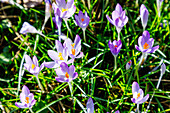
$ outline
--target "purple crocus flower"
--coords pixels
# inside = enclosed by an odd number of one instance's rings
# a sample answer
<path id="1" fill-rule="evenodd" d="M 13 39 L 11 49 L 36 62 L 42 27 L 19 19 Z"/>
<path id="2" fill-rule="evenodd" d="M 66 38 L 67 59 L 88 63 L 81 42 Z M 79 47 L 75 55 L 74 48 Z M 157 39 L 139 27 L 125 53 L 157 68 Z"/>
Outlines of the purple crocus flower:
<path id="1" fill-rule="evenodd" d="M 79 24 L 77 25 L 83 29 L 87 29 L 86 28 L 88 25 L 90 20 L 88 15 L 87 14 L 86 10 L 84 15 L 82 12 L 83 11 L 79 11 L 78 15 L 75 15 L 75 19 L 77 24 Z"/>
<path id="2" fill-rule="evenodd" d="M 68 65 L 64 62 L 63 61 L 60 65 L 60 68 L 58 68 L 55 70 L 57 75 L 58 76 L 54 78 L 59 82 L 70 82 L 78 77 L 78 73 L 76 72 L 75 71 L 75 66 L 73 65 L 72 64 L 69 68 Z"/>
<path id="3" fill-rule="evenodd" d="M 53 21 L 55 25 L 56 29 L 61 28 L 62 23 L 62 19 L 57 15 L 51 19 L 53 20 Z"/>
<path id="4" fill-rule="evenodd" d="M 137 104 L 141 104 L 148 100 L 149 96 L 149 94 L 148 94 L 144 97 L 143 98 L 144 94 L 142 88 L 141 90 L 138 83 L 137 82 L 133 82 L 132 87 L 133 98 L 131 98 L 132 102 Z"/>
<path id="5" fill-rule="evenodd" d="M 32 107 L 35 103 L 36 101 L 34 98 L 34 96 L 32 92 L 31 94 L 27 86 L 24 85 L 22 89 L 22 93 L 20 93 L 20 99 L 21 103 L 15 102 L 15 105 L 20 108 L 28 108 Z"/>
<path id="6" fill-rule="evenodd" d="M 142 35 L 142 37 L 141 35 L 138 39 L 138 45 L 140 46 L 135 45 L 135 48 L 139 51 L 148 53 L 152 53 L 156 51 L 159 47 L 159 45 L 158 45 L 154 47 L 153 48 L 154 40 L 153 38 L 150 38 L 150 35 L 148 31 L 144 31 Z"/>
<path id="7" fill-rule="evenodd" d="M 143 3 L 140 8 L 140 15 L 142 23 L 143 28 L 145 29 L 147 24 L 149 13 L 147 9 Z"/>
<path id="8" fill-rule="evenodd" d="M 116 113 L 120 113 L 118 109 L 117 111 L 114 112 Z"/>
<path id="9" fill-rule="evenodd" d="M 119 34 L 121 30 L 124 25 L 126 25 L 127 21 L 128 23 L 128 18 L 125 14 L 125 10 L 124 12 L 120 4 L 118 3 L 116 6 L 115 10 L 112 12 L 112 20 L 107 14 L 106 17 L 109 21 L 109 22 L 115 26 L 117 30 L 117 31 Z"/>
<path id="10" fill-rule="evenodd" d="M 94 113 L 94 104 L 92 98 L 90 97 L 87 102 L 86 105 L 87 109 L 87 113 Z"/>
<path id="11" fill-rule="evenodd" d="M 22 26 L 22 28 L 21 28 L 19 33 L 23 34 L 32 33 L 39 33 L 35 27 L 31 25 L 27 22 L 24 22 Z"/>
<path id="12" fill-rule="evenodd" d="M 83 57 L 83 52 L 79 52 L 81 51 L 81 40 L 79 36 L 80 35 L 76 35 L 74 42 L 73 44 L 71 40 L 72 39 L 67 39 L 65 42 L 66 46 L 68 49 L 69 56 L 74 59 L 76 58 L 80 58 Z"/>
<path id="13" fill-rule="evenodd" d="M 32 74 L 36 76 L 38 76 L 39 72 L 44 68 L 44 64 L 43 62 L 39 68 L 39 65 L 38 60 L 36 56 L 33 56 L 33 60 L 31 60 L 30 56 L 26 55 L 24 56 L 25 58 L 26 63 L 24 63 L 24 66 L 26 70 L 27 70 Z"/>
<path id="14" fill-rule="evenodd" d="M 53 3 L 52 5 L 54 12 L 54 14 L 59 16 L 64 19 L 64 18 L 67 19 L 71 17 L 75 12 L 76 10 L 76 6 L 74 4 L 74 0 L 67 0 L 67 4 L 65 0 L 56 0 L 56 3 L 58 4 Z"/>
<path id="15" fill-rule="evenodd" d="M 48 53 L 49 57 L 54 61 L 50 62 L 45 62 L 44 65 L 45 67 L 50 68 L 55 68 L 59 67 L 62 62 L 64 62 L 68 64 L 72 63 L 74 60 L 75 59 L 72 59 L 68 60 L 68 48 L 67 47 L 62 45 L 60 41 L 57 40 L 55 41 L 56 45 L 55 43 L 57 51 L 57 52 L 53 50 L 48 50 Z"/>
<path id="16" fill-rule="evenodd" d="M 132 61 L 130 60 L 126 65 L 126 70 L 130 69 L 131 65 L 132 65 Z"/>
<path id="17" fill-rule="evenodd" d="M 119 41 L 114 40 L 113 43 L 110 41 L 109 40 L 108 45 L 112 54 L 115 56 L 117 56 L 120 51 L 121 47 L 122 47 L 122 43 L 120 39 Z"/>
<path id="18" fill-rule="evenodd" d="M 159 18 L 161 15 L 161 7 L 163 0 L 156 0 L 157 4 L 157 9 Z"/>

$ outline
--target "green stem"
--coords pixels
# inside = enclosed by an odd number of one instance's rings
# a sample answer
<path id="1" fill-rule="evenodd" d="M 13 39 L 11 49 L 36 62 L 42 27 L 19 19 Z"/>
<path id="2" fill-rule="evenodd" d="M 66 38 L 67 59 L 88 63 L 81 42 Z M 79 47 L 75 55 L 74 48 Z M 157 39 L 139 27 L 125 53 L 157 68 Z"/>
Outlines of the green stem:
<path id="1" fill-rule="evenodd" d="M 71 82 L 68 82 L 70 91 L 71 92 L 71 96 L 73 100 L 73 104 L 74 102 L 73 93 L 72 89 L 72 85 Z"/>
<path id="2" fill-rule="evenodd" d="M 86 28 L 84 29 L 83 27 L 82 31 L 83 29 L 83 35 L 85 43 L 86 41 L 86 37 L 85 32 Z"/>
<path id="3" fill-rule="evenodd" d="M 66 19 L 64 19 L 66 26 L 69 32 L 70 32 L 71 38 L 73 38 L 73 35 L 71 29 L 69 27 L 68 23 Z"/>
<path id="4" fill-rule="evenodd" d="M 38 75 L 35 75 L 38 83 L 39 88 L 41 89 L 42 93 L 44 93 L 44 89 L 40 82 L 39 77 L 38 79 Z"/>
<path id="5" fill-rule="evenodd" d="M 118 42 L 120 39 L 120 32 L 118 32 Z"/>
<path id="6" fill-rule="evenodd" d="M 116 60 L 117 56 L 115 54 L 114 56 L 114 70 L 118 69 L 117 68 L 117 61 Z"/>
<path id="7" fill-rule="evenodd" d="M 31 108 L 29 108 L 30 112 L 33 113 L 34 113 Z"/>

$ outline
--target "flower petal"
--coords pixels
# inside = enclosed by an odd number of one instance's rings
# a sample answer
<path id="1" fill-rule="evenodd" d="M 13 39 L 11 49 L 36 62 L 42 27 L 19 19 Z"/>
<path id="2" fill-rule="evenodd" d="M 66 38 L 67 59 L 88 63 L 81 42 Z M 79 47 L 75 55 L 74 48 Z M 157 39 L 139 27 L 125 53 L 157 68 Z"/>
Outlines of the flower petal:
<path id="1" fill-rule="evenodd" d="M 120 4 L 118 2 L 115 9 L 117 11 L 118 11 L 119 14 L 123 13 L 122 12 L 122 8 Z"/>
<path id="2" fill-rule="evenodd" d="M 64 62 L 63 61 L 60 65 L 61 69 L 63 72 L 64 73 L 68 72 L 69 74 L 69 69 L 68 65 Z"/>
<path id="3" fill-rule="evenodd" d="M 15 102 L 15 105 L 20 108 L 27 108 L 24 103 L 21 103 Z"/>
<path id="4" fill-rule="evenodd" d="M 141 101 L 137 102 L 137 104 L 141 104 L 148 100 L 149 96 L 149 94 L 147 94 Z"/>
<path id="5" fill-rule="evenodd" d="M 67 73 L 71 76 L 73 76 L 73 75 L 75 71 L 75 66 L 73 65 L 72 64 L 69 68 L 69 73 Z"/>
<path id="6" fill-rule="evenodd" d="M 44 62 L 44 66 L 48 68 L 55 68 L 60 67 L 58 66 L 60 65 L 55 62 Z"/>
<path id="7" fill-rule="evenodd" d="M 58 53 L 56 51 L 52 50 L 48 50 L 47 52 L 50 58 L 55 61 L 58 60 Z"/>
<path id="8" fill-rule="evenodd" d="M 107 15 L 106 16 L 106 17 L 110 23 L 114 25 L 114 23 L 112 19 Z"/>
<path id="9" fill-rule="evenodd" d="M 36 56 L 33 56 L 33 63 L 36 65 L 34 66 L 39 66 L 38 60 Z"/>
<path id="10" fill-rule="evenodd" d="M 132 93 L 134 94 L 136 91 L 137 93 L 140 88 L 138 83 L 137 82 L 133 82 L 132 87 Z"/>
<path id="11" fill-rule="evenodd" d="M 24 95 L 26 96 L 30 94 L 30 91 L 27 86 L 24 85 L 22 88 L 22 93 L 26 94 Z"/>
<path id="12" fill-rule="evenodd" d="M 62 53 L 64 48 L 63 47 L 60 41 L 56 40 L 55 43 L 55 47 L 56 45 L 57 52 L 61 52 Z"/>
<path id="13" fill-rule="evenodd" d="M 89 98 L 86 104 L 87 109 L 87 113 L 94 113 L 94 104 L 92 98 Z"/>
<path id="14" fill-rule="evenodd" d="M 30 67 L 33 63 L 31 59 L 30 56 L 26 55 L 24 55 L 26 63 L 26 65 L 27 63 Z"/>

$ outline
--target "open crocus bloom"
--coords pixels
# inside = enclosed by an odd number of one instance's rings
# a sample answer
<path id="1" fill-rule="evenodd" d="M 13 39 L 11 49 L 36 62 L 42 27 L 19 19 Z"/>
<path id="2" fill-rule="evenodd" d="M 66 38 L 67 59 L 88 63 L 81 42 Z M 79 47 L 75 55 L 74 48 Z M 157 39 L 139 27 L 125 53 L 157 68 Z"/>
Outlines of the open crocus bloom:
<path id="1" fill-rule="evenodd" d="M 39 72 L 44 68 L 44 64 L 43 62 L 39 68 L 39 65 L 38 60 L 36 56 L 33 57 L 33 60 L 31 60 L 30 56 L 26 55 L 24 56 L 25 58 L 26 63 L 24 63 L 24 66 L 26 70 L 27 70 L 32 74 L 36 76 L 38 76 Z"/>
<path id="2" fill-rule="evenodd" d="M 75 15 L 75 19 L 77 24 L 79 24 L 77 25 L 83 29 L 87 29 L 85 28 L 89 25 L 89 21 L 90 21 L 88 14 L 87 16 L 87 12 L 86 11 L 84 15 L 82 12 L 83 11 L 79 11 L 78 15 Z"/>
<path id="3" fill-rule="evenodd" d="M 131 65 L 132 65 L 132 61 L 130 60 L 126 65 L 126 70 L 130 69 Z"/>
<path id="4" fill-rule="evenodd" d="M 75 66 L 73 65 L 72 64 L 69 68 L 68 65 L 64 62 L 63 61 L 60 65 L 60 68 L 58 68 L 55 70 L 57 75 L 58 76 L 54 78 L 59 82 L 70 82 L 78 77 L 78 73 L 76 72 L 75 71 Z"/>
<path id="5" fill-rule="evenodd" d="M 142 89 L 140 89 L 139 84 L 137 82 L 133 82 L 132 87 L 133 98 L 131 98 L 132 102 L 137 104 L 141 104 L 148 100 L 149 96 L 149 94 L 147 94 L 144 98 L 144 94 Z"/>
<path id="6" fill-rule="evenodd" d="M 145 28 L 147 24 L 149 13 L 147 9 L 143 3 L 140 8 L 140 15 L 142 23 L 143 28 Z"/>
<path id="7" fill-rule="evenodd" d="M 20 93 L 20 99 L 21 103 L 15 102 L 15 105 L 20 108 L 28 108 L 32 107 L 35 103 L 36 101 L 34 98 L 34 96 L 32 92 L 31 94 L 27 86 L 24 85 L 22 89 L 22 93 Z"/>
<path id="8" fill-rule="evenodd" d="M 68 49 L 69 56 L 74 59 L 76 58 L 80 58 L 83 57 L 83 52 L 79 52 L 81 51 L 81 40 L 79 36 L 80 35 L 76 35 L 74 42 L 73 44 L 71 40 L 72 39 L 67 39 L 65 42 L 66 46 Z"/>
<path id="9" fill-rule="evenodd" d="M 154 47 L 153 48 L 154 40 L 153 38 L 150 38 L 150 35 L 148 31 L 144 31 L 142 35 L 142 37 L 141 35 L 138 39 L 138 45 L 140 46 L 135 45 L 135 48 L 139 51 L 148 53 L 152 53 L 156 51 L 159 47 L 159 45 L 158 45 Z"/>
<path id="10" fill-rule="evenodd" d="M 48 53 L 49 57 L 54 61 L 50 62 L 45 62 L 44 65 L 45 67 L 50 68 L 55 68 L 59 67 L 62 62 L 64 62 L 68 64 L 72 63 L 74 60 L 75 59 L 70 59 L 68 62 L 68 48 L 67 47 L 62 45 L 60 41 L 56 40 L 56 46 L 57 52 L 53 50 L 48 50 Z"/>
<path id="11" fill-rule="evenodd" d="M 65 0 L 56 0 L 56 3 L 58 4 L 53 3 L 52 5 L 54 12 L 54 14 L 60 16 L 62 18 L 66 18 L 66 19 L 71 17 L 75 12 L 76 10 L 76 6 L 74 4 L 74 0 L 67 0 L 67 4 Z"/>
<path id="12" fill-rule="evenodd" d="M 124 12 L 120 4 L 117 4 L 115 9 L 112 13 L 112 20 L 107 14 L 106 17 L 109 21 L 109 22 L 115 26 L 117 30 L 117 32 L 120 32 L 123 26 L 126 25 L 127 21 L 128 23 L 128 18 L 125 14 L 125 10 Z"/>
<path id="13" fill-rule="evenodd" d="M 118 41 L 114 40 L 113 43 L 110 41 L 109 40 L 108 45 L 112 54 L 115 56 L 117 56 L 120 51 L 120 50 L 122 46 L 121 40 Z"/>
<path id="14" fill-rule="evenodd" d="M 86 104 L 87 109 L 87 113 L 94 113 L 94 104 L 92 98 L 89 98 Z"/>

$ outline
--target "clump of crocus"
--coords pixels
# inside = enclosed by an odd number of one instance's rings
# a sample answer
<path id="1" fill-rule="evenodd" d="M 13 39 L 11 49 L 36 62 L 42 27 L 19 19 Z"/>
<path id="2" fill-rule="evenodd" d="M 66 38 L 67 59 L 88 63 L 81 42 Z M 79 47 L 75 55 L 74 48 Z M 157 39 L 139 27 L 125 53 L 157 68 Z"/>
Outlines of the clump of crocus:
<path id="1" fill-rule="evenodd" d="M 72 63 L 74 60 L 75 59 L 72 59 L 68 60 L 68 48 L 67 47 L 62 45 L 60 41 L 56 40 L 55 43 L 57 44 L 55 44 L 57 51 L 57 52 L 53 50 L 48 50 L 48 53 L 49 57 L 54 61 L 49 62 L 45 62 L 44 65 L 45 67 L 50 68 L 58 68 L 62 62 L 64 62 L 68 64 Z"/>
<path id="2" fill-rule="evenodd" d="M 118 41 L 114 40 L 113 42 L 109 41 L 108 44 L 109 47 L 112 54 L 113 54 L 115 61 L 115 67 L 113 68 L 117 69 L 116 56 L 117 58 L 118 53 L 119 53 L 122 46 L 122 44 L 121 40 Z"/>
<path id="3" fill-rule="evenodd" d="M 38 76 L 39 72 L 44 68 L 44 64 L 42 63 L 40 67 L 39 66 L 38 60 L 36 56 L 33 56 L 33 60 L 31 60 L 30 56 L 26 55 L 24 56 L 25 58 L 26 63 L 24 63 L 24 66 L 26 70 L 27 70 L 32 74 L 36 76 Z"/>
<path id="4" fill-rule="evenodd" d="M 80 35 L 76 35 L 74 42 L 74 43 L 70 40 L 72 39 L 67 39 L 65 42 L 66 46 L 68 49 L 69 56 L 74 59 L 76 58 L 80 58 L 83 57 L 83 52 L 81 52 L 81 40 L 79 36 Z"/>
<path id="5" fill-rule="evenodd" d="M 78 26 L 82 28 L 83 32 L 83 34 L 85 42 L 86 42 L 85 31 L 88 25 L 89 25 L 89 20 L 90 22 L 89 15 L 88 17 L 86 10 L 84 15 L 82 12 L 83 11 L 79 11 L 78 15 L 75 15 L 75 19 L 77 24 L 78 24 Z"/>
<path id="6" fill-rule="evenodd" d="M 112 13 L 112 20 L 107 14 L 106 17 L 109 21 L 109 22 L 115 26 L 118 33 L 118 40 L 120 40 L 120 32 L 123 26 L 126 25 L 127 21 L 128 23 L 128 18 L 125 14 L 125 10 L 124 12 L 120 4 L 117 4 L 115 9 Z"/>
<path id="7" fill-rule="evenodd" d="M 152 53 L 156 51 L 159 47 L 159 45 L 158 45 L 154 47 L 153 48 L 154 40 L 153 38 L 150 38 L 150 35 L 148 31 L 144 31 L 142 35 L 142 37 L 141 35 L 138 39 L 138 42 L 139 46 L 135 45 L 135 48 L 139 51 L 143 52 L 144 53 Z"/>
<path id="8" fill-rule="evenodd" d="M 64 62 L 63 61 L 60 65 L 60 68 L 58 68 L 55 70 L 57 75 L 58 76 L 54 78 L 59 82 L 70 82 L 78 77 L 78 73 L 76 72 L 75 71 L 75 66 L 73 65 L 72 64 L 69 68 L 68 65 Z"/>
<path id="9" fill-rule="evenodd" d="M 94 104 L 92 98 L 90 97 L 87 102 L 86 105 L 87 109 L 87 113 L 94 113 Z"/>
<path id="10" fill-rule="evenodd" d="M 140 8 L 140 15 L 142 23 L 143 29 L 145 30 L 147 24 L 149 13 L 147 9 L 143 3 Z"/>
<path id="11" fill-rule="evenodd" d="M 131 65 L 132 65 L 132 61 L 130 60 L 126 65 L 126 70 L 130 69 Z"/>
<path id="12" fill-rule="evenodd" d="M 22 89 L 22 92 L 20 94 L 20 99 L 21 103 L 15 102 L 15 105 L 20 108 L 30 108 L 36 103 L 36 99 L 35 101 L 33 93 L 30 93 L 30 91 L 27 86 L 24 85 Z"/>
<path id="13" fill-rule="evenodd" d="M 51 0 L 45 0 L 45 18 L 44 23 L 42 27 L 42 31 L 44 28 L 46 23 L 50 17 L 52 10 L 52 5 Z"/>
<path id="14" fill-rule="evenodd" d="M 24 22 L 22 26 L 22 28 L 21 28 L 19 33 L 23 34 L 32 33 L 36 33 L 41 35 L 45 37 L 42 33 L 38 31 L 35 27 L 31 25 L 27 22 Z"/>
<path id="15" fill-rule="evenodd" d="M 56 5 L 54 2 L 52 5 L 54 11 L 54 15 L 57 15 L 65 21 L 67 29 L 69 30 L 71 37 L 73 37 L 71 30 L 69 27 L 67 22 L 68 18 L 69 18 L 74 14 L 76 10 L 76 6 L 74 4 L 74 0 L 68 0 L 66 4 L 66 1 L 64 0 L 56 0 Z"/>

